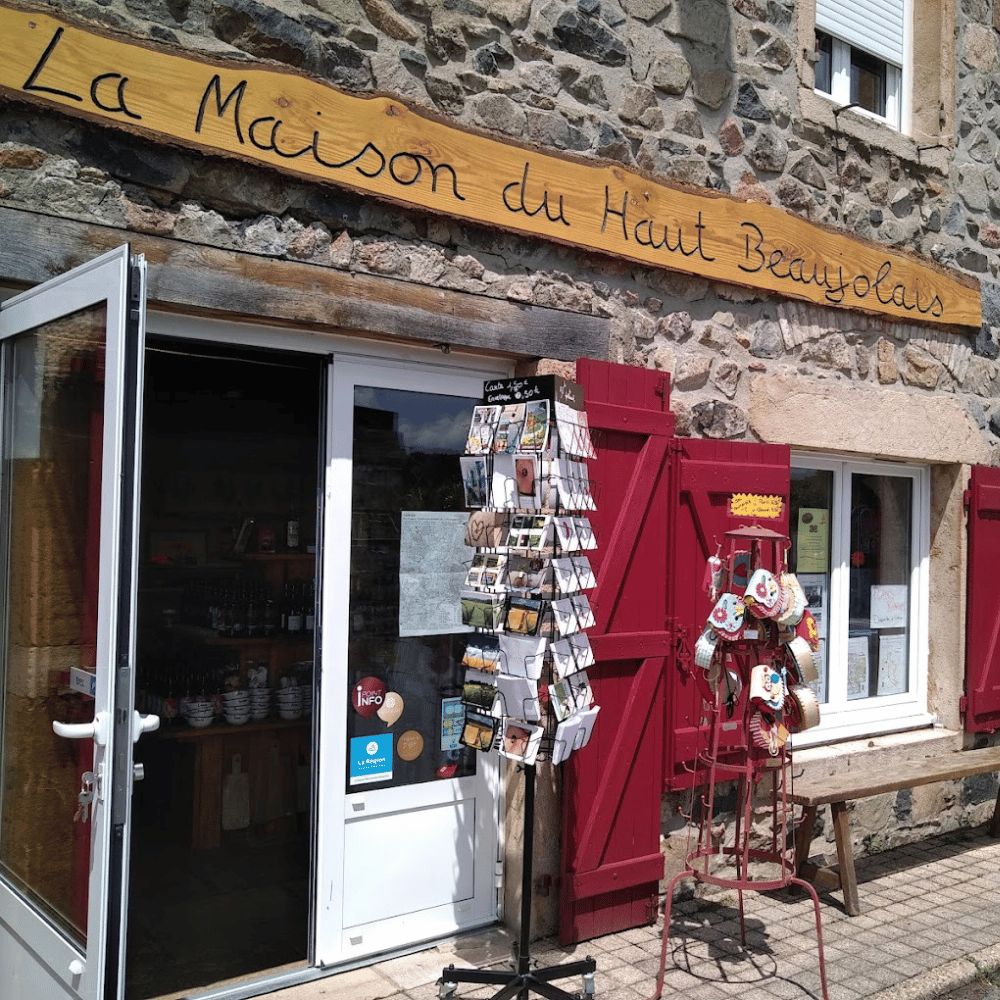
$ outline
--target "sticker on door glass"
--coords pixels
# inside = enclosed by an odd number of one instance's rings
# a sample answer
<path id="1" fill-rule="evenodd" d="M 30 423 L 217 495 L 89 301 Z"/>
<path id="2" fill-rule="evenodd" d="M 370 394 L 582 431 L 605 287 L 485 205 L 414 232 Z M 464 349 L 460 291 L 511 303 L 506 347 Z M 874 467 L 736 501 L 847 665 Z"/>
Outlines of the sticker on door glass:
<path id="1" fill-rule="evenodd" d="M 441 728 L 440 751 L 445 752 L 457 750 L 460 744 L 460 738 L 465 716 L 465 711 L 461 697 L 450 697 L 441 699 Z"/>
<path id="2" fill-rule="evenodd" d="M 350 785 L 389 780 L 393 777 L 393 737 L 391 733 L 377 735 L 352 737 L 351 744 Z"/>

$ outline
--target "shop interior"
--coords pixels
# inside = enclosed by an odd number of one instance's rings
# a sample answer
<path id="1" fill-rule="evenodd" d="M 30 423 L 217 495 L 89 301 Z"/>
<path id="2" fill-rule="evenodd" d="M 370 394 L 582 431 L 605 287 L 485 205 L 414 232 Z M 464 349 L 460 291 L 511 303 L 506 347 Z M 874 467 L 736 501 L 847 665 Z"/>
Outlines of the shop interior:
<path id="1" fill-rule="evenodd" d="M 160 730 L 139 740 L 134 750 L 145 775 L 134 787 L 126 997 L 130 1000 L 183 995 L 222 983 L 308 962 L 312 840 L 313 732 L 318 471 L 320 466 L 323 360 L 315 357 L 151 337 L 146 352 L 142 455 L 136 689 L 136 709 L 161 716 Z"/>

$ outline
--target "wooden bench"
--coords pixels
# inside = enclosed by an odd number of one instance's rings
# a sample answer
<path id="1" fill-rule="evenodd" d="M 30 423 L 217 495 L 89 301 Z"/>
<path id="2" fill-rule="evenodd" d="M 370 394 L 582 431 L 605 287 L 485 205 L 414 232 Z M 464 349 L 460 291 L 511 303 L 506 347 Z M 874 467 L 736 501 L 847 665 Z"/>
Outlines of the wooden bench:
<path id="1" fill-rule="evenodd" d="M 846 913 L 853 916 L 861 913 L 852 846 L 848 805 L 850 801 L 931 783 L 948 781 L 1000 771 L 1000 746 L 961 751 L 890 763 L 875 770 L 870 764 L 851 768 L 851 757 L 846 757 L 844 770 L 835 776 L 794 779 L 790 801 L 803 806 L 803 813 L 796 832 L 795 861 L 798 876 L 813 883 L 817 888 L 843 890 Z M 824 804 L 830 804 L 838 859 L 838 869 L 811 864 L 808 860 L 817 809 Z M 1000 792 L 987 830 L 993 837 L 1000 837 Z"/>

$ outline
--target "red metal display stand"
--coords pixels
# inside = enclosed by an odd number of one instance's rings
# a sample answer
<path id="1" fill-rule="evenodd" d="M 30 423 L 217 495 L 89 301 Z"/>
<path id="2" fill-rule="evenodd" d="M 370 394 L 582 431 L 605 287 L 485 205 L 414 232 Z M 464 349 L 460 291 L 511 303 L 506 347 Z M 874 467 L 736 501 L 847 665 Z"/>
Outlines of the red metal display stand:
<path id="1" fill-rule="evenodd" d="M 791 799 L 791 751 L 785 738 L 768 743 L 760 727 L 760 714 L 744 703 L 738 719 L 735 713 L 739 692 L 749 690 L 752 670 L 761 663 L 784 665 L 786 656 L 774 626 L 768 620 L 752 621 L 752 628 L 726 644 L 724 654 L 713 662 L 712 680 L 699 677 L 705 704 L 689 823 L 697 823 L 698 842 L 687 854 L 685 868 L 672 879 L 666 891 L 661 956 L 656 991 L 651 1000 L 659 1000 L 663 989 L 673 894 L 680 881 L 686 878 L 738 892 L 741 944 L 747 946 L 743 891 L 771 891 L 797 885 L 810 895 L 814 906 L 822 996 L 828 999 L 819 899 L 813 886 L 796 875 Z M 774 574 L 781 574 L 786 538 L 765 529 L 752 528 L 726 533 L 730 550 L 725 561 L 725 589 L 732 590 L 736 556 L 742 556 L 749 574 L 769 561 Z M 718 838 L 714 825 L 716 795 L 719 783 L 735 783 L 738 803 L 731 837 Z M 755 806 L 766 806 L 770 814 L 769 830 L 753 826 Z M 778 715 L 771 725 L 795 728 L 800 719 Z M 742 740 L 734 740 L 734 730 L 741 730 Z"/>

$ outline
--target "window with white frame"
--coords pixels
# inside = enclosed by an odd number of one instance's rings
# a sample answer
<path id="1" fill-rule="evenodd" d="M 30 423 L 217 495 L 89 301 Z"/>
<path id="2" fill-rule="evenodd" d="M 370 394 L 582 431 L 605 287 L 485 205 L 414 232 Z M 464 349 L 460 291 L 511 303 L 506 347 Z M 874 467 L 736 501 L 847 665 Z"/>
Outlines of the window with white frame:
<path id="1" fill-rule="evenodd" d="M 814 689 L 821 704 L 821 727 L 801 733 L 797 745 L 927 725 L 926 674 L 927 565 L 929 548 L 929 472 L 924 466 L 840 460 L 799 454 L 792 459 L 789 566 L 803 586 L 821 638 Z"/>
<path id="2" fill-rule="evenodd" d="M 851 104 L 899 129 L 901 120 L 903 69 L 906 56 L 906 26 L 908 22 L 908 0 L 816 0 L 816 49 L 818 60 L 815 66 L 815 90 L 830 96 L 840 106 Z"/>

